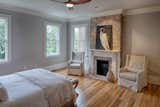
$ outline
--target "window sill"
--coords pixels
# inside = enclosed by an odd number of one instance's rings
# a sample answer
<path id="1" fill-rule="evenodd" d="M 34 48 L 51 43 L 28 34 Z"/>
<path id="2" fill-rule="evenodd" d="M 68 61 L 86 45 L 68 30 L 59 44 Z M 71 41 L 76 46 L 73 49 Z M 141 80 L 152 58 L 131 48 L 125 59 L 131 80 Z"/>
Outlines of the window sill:
<path id="1" fill-rule="evenodd" d="M 47 58 L 55 57 L 60 56 L 60 53 L 56 53 L 51 55 L 46 55 Z"/>
<path id="2" fill-rule="evenodd" d="M 9 61 L 1 60 L 0 61 L 0 66 L 1 64 L 5 64 L 9 63 Z"/>

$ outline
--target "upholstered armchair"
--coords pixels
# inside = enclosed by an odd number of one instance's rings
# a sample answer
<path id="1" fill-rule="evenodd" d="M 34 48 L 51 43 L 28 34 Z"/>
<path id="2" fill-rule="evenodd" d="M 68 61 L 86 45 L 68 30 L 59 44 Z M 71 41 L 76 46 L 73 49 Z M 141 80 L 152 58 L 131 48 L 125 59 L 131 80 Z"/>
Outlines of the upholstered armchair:
<path id="1" fill-rule="evenodd" d="M 71 57 L 72 55 L 71 59 L 68 64 L 68 74 L 73 75 L 77 75 L 82 76 L 83 75 L 84 63 L 84 52 L 72 52 L 72 53 Z"/>
<path id="2" fill-rule="evenodd" d="M 127 55 L 126 59 L 126 63 L 124 68 L 121 69 L 119 73 L 118 84 L 121 86 L 127 87 L 133 89 L 131 90 L 138 92 L 136 91 L 141 91 L 141 89 L 147 85 L 147 74 L 146 61 L 146 57 L 144 56 L 131 55 Z"/>

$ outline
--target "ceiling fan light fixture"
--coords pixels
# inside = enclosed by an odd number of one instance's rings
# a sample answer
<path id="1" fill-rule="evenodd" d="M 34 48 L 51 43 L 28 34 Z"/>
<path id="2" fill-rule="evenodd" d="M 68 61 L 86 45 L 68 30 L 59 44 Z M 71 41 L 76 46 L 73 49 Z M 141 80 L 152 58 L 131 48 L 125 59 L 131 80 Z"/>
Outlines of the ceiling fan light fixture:
<path id="1" fill-rule="evenodd" d="M 66 7 L 70 8 L 74 7 L 74 4 L 72 3 L 66 3 Z"/>

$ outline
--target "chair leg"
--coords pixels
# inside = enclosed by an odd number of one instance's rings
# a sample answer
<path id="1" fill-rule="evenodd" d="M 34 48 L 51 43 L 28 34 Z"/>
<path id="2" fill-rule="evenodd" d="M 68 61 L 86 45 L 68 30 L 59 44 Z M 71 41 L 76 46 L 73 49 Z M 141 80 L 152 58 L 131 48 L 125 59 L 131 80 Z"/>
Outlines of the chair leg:
<path id="1" fill-rule="evenodd" d="M 77 80 L 73 80 L 75 81 L 72 81 L 74 88 L 78 88 L 77 87 L 79 83 L 79 81 Z"/>

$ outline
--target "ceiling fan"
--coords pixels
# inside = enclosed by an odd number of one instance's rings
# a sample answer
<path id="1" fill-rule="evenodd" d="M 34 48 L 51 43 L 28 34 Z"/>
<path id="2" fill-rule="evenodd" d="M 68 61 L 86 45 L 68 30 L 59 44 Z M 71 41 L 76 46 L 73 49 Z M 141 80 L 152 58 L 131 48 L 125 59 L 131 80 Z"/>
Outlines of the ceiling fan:
<path id="1" fill-rule="evenodd" d="M 50 0 L 52 1 L 59 2 L 57 3 L 62 3 L 66 5 L 66 8 L 67 6 L 69 10 L 72 10 L 75 5 L 78 5 L 87 3 L 93 1 L 91 0 L 75 0 L 77 1 L 73 0 L 69 0 L 65 2 L 60 1 L 56 0 Z"/>

